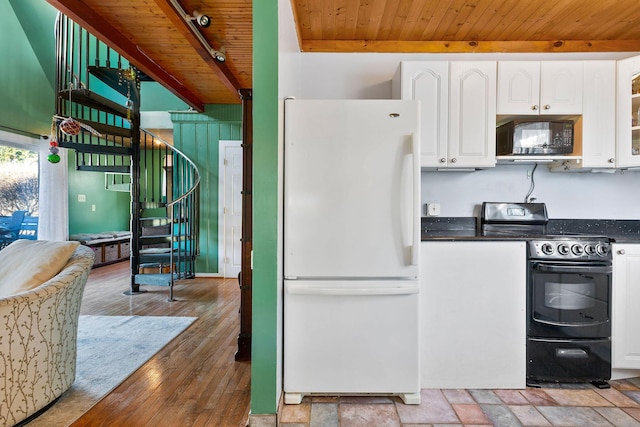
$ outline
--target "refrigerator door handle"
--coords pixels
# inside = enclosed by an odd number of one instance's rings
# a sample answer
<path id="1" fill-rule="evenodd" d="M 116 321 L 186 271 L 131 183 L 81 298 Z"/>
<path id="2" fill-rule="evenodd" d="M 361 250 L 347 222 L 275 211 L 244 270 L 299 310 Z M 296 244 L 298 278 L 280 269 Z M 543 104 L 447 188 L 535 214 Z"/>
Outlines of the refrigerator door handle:
<path id="1" fill-rule="evenodd" d="M 412 133 L 411 138 L 413 162 L 413 243 L 411 253 L 411 265 L 418 265 L 419 261 L 419 248 L 421 237 L 420 227 L 421 223 L 420 212 L 421 200 L 420 187 L 421 173 L 420 142 L 417 133 Z"/>
<path id="2" fill-rule="evenodd" d="M 336 296 L 373 296 L 396 295 L 409 295 L 419 293 L 419 289 L 417 286 L 405 287 L 390 287 L 378 288 L 374 287 L 352 288 L 322 287 L 310 286 L 291 286 L 287 288 L 287 293 L 298 295 L 313 295 Z"/>

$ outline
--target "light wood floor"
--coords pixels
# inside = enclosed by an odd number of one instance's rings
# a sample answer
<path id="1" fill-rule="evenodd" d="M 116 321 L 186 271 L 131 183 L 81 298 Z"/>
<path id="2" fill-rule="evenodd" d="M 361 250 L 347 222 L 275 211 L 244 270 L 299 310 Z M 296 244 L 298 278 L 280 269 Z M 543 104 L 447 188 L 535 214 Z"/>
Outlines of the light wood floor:
<path id="1" fill-rule="evenodd" d="M 81 315 L 133 315 L 192 316 L 199 317 L 192 325 L 74 423 L 71 426 L 181 427 L 198 426 L 245 426 L 248 418 L 250 395 L 250 362 L 234 362 L 239 325 L 240 290 L 236 279 L 222 279 L 200 278 L 179 282 L 174 288 L 174 302 L 167 302 L 168 289 L 164 287 L 142 286 L 148 293 L 129 297 L 122 294 L 129 288 L 129 266 L 127 262 L 92 269 L 86 288 L 81 308 Z"/>

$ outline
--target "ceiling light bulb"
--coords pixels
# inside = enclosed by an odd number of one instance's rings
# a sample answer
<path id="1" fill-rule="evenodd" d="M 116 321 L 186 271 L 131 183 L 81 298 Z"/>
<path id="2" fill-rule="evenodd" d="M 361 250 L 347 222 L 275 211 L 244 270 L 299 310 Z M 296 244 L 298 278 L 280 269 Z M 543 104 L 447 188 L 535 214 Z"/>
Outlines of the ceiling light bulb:
<path id="1" fill-rule="evenodd" d="M 203 14 L 196 10 L 195 9 L 193 13 L 194 17 L 191 19 L 194 19 L 201 27 L 205 28 L 209 27 L 211 23 L 211 18 L 207 15 Z"/>
<path id="2" fill-rule="evenodd" d="M 218 51 L 214 51 L 213 55 L 216 60 L 220 62 L 225 62 L 226 60 L 226 49 L 227 48 L 223 47 Z"/>

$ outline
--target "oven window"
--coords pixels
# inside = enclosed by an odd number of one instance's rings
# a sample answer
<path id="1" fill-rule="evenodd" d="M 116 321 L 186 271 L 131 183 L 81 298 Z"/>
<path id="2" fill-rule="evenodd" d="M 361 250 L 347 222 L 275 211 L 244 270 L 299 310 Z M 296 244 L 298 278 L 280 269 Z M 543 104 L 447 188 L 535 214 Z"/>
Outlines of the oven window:
<path id="1" fill-rule="evenodd" d="M 563 310 L 588 310 L 593 308 L 596 304 L 595 297 L 595 283 L 587 281 L 584 283 L 565 283 L 549 282 L 545 283 L 545 306 L 552 309 Z"/>
<path id="2" fill-rule="evenodd" d="M 610 275 L 604 274 L 554 273 L 535 271 L 531 275 L 532 285 L 530 306 L 533 321 L 563 325 L 583 325 L 603 323 L 609 321 Z"/>

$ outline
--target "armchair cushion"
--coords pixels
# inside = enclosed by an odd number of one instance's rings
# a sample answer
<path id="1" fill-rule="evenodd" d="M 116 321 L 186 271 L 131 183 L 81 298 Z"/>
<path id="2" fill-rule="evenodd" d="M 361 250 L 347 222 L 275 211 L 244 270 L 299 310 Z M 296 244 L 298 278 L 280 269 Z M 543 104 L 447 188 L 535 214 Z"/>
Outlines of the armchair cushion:
<path id="1" fill-rule="evenodd" d="M 79 244 L 78 242 L 36 241 L 19 239 L 0 251 L 0 298 L 20 293 L 35 288 L 58 274 L 65 265 Z"/>

